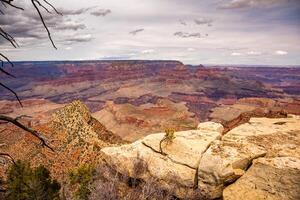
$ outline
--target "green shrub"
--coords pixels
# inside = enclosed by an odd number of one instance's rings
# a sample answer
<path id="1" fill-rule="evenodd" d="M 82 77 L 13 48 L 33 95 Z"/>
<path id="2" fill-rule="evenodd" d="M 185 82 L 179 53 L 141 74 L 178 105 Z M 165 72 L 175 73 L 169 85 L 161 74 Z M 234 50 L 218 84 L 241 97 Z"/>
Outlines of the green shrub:
<path id="1" fill-rule="evenodd" d="M 159 144 L 160 152 L 161 154 L 166 155 L 163 151 L 162 146 L 163 142 L 166 142 L 167 144 L 172 143 L 172 142 L 175 138 L 176 137 L 175 134 L 176 130 L 172 128 L 168 128 L 165 130 L 165 134 L 164 136 L 160 142 Z"/>
<path id="2" fill-rule="evenodd" d="M 172 128 L 167 128 L 165 131 L 165 140 L 168 142 L 172 142 L 173 140 L 174 138 L 175 140 L 175 134 L 176 130 Z"/>
<path id="3" fill-rule="evenodd" d="M 90 186 L 93 181 L 93 177 L 95 174 L 95 168 L 91 165 L 82 165 L 82 166 L 75 170 L 71 171 L 69 175 L 70 183 L 70 184 L 74 186 L 75 184 L 77 187 L 77 189 L 75 193 L 75 198 L 81 200 L 88 200 L 91 193 Z"/>
<path id="4" fill-rule="evenodd" d="M 56 180 L 52 180 L 49 170 L 43 166 L 40 166 L 34 169 L 31 169 L 29 163 L 24 162 L 20 161 L 17 161 L 16 164 L 11 167 L 8 172 L 7 185 L 6 199 L 9 200 L 59 200 L 59 196 L 60 184 Z"/>

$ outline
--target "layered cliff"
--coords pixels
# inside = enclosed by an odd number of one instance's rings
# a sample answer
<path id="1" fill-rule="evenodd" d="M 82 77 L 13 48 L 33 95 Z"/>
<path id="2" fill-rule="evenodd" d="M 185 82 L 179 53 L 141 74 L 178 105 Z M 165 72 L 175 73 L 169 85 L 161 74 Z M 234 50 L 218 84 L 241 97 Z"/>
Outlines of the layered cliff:
<path id="1" fill-rule="evenodd" d="M 277 67 L 264 67 L 196 66 L 186 65 L 177 61 L 157 61 L 153 60 L 127 61 L 68 61 L 46 62 L 19 62 L 15 64 L 13 73 L 18 79 L 3 78 L 3 83 L 15 91 L 22 100 L 24 106 L 21 110 L 15 96 L 3 88 L 0 88 L 0 113 L 13 116 L 28 115 L 35 117 L 31 123 L 40 124 L 45 123 L 50 114 L 73 100 L 79 99 L 85 103 L 96 119 L 104 124 L 115 133 L 130 140 L 136 140 L 148 134 L 163 131 L 166 126 L 174 126 L 180 131 L 191 129 L 191 125 L 196 126 L 199 122 L 208 121 L 221 122 L 225 127 L 225 132 L 238 125 L 247 122 L 242 120 L 257 116 L 262 117 L 272 117 L 273 111 L 300 115 L 300 68 L 287 67 L 283 68 Z M 273 105 L 265 103 L 263 101 L 274 101 Z M 165 114 L 160 118 L 159 113 Z M 11 70 L 8 66 L 6 70 Z"/>

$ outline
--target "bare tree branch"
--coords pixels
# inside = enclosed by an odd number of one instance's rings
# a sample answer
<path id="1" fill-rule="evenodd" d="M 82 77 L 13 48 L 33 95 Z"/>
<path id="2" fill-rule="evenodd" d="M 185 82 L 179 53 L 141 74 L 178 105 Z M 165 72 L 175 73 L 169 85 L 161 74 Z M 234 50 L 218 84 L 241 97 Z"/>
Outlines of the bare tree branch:
<path id="1" fill-rule="evenodd" d="M 6 71 L 2 68 L 0 66 L 0 71 L 5 74 L 11 77 L 16 78 L 15 76 Z M 4 62 L 0 59 L 0 60 L 2 67 L 4 66 Z"/>
<path id="2" fill-rule="evenodd" d="M 41 1 L 35 0 L 33 1 L 37 2 L 37 4 L 41 7 L 47 12 L 51 14 L 51 10 L 50 12 L 42 3 L 39 2 Z"/>
<path id="3" fill-rule="evenodd" d="M 42 146 L 49 148 L 50 150 L 54 152 L 54 149 L 47 144 L 45 140 L 45 139 L 42 134 L 35 130 L 33 130 L 27 127 L 18 121 L 19 118 L 20 120 L 20 117 L 12 118 L 7 116 L 1 115 L 0 116 L 0 121 L 8 122 L 13 124 L 18 127 L 24 130 L 32 135 L 41 141 Z"/>
<path id="4" fill-rule="evenodd" d="M 6 56 L 1 53 L 0 54 L 1 58 L 2 56 L 13 68 L 14 65 Z"/>
<path id="5" fill-rule="evenodd" d="M 52 46 L 56 49 L 58 48 L 55 45 L 50 32 L 44 20 L 44 18 L 39 8 L 40 7 L 47 11 L 45 12 L 51 13 L 49 9 L 45 6 L 42 4 L 40 0 L 29 0 L 38 14 L 43 25 L 48 35 L 48 37 L 51 42 Z M 2 37 L 9 42 L 12 46 L 16 48 L 19 47 L 17 42 L 16 41 L 13 36 L 12 36 L 0 27 L 0 37 Z M 2 57 L 4 59 L 0 59 L 0 60 L 2 68 L 0 66 L 0 72 L 4 73 L 4 74 L 13 78 L 15 78 L 15 76 L 3 69 L 4 65 L 4 60 L 10 64 L 13 68 L 14 65 L 6 56 L 1 53 L 0 54 L 0 58 Z M 0 0 L 0 1 L 5 8 L 7 8 L 7 5 L 20 10 L 24 10 L 24 8 L 15 5 L 11 3 L 15 0 Z M 0 86 L 1 86 L 8 90 L 12 93 L 14 94 L 21 106 L 22 106 L 22 104 L 17 94 L 10 88 L 4 84 L 0 82 Z M 46 0 L 43 0 L 44 3 L 54 10 L 57 14 L 62 15 L 53 5 Z M 1 14 L 5 14 L 1 9 L 0 11 Z"/>
<path id="6" fill-rule="evenodd" d="M 11 43 L 12 46 L 16 48 L 18 47 L 18 44 L 12 36 L 0 27 L 0 35 L 6 40 Z"/>
<path id="7" fill-rule="evenodd" d="M 45 23 L 43 16 L 40 11 L 35 2 L 37 2 L 39 5 L 39 1 L 37 0 L 31 0 L 31 1 L 37 12 L 40 18 L 42 23 L 48 34 L 48 37 L 52 44 L 55 49 L 57 49 L 57 48 L 54 43 L 52 39 L 51 34 L 46 24 Z"/>
<path id="8" fill-rule="evenodd" d="M 50 6 L 57 14 L 62 15 L 64 15 L 58 11 L 53 5 L 46 0 L 43 0 L 46 4 Z"/>
<path id="9" fill-rule="evenodd" d="M 6 89 L 10 91 L 10 92 L 14 94 L 18 101 L 22 108 L 23 106 L 23 105 L 16 92 L 15 92 L 7 86 L 3 84 L 0 82 L 0 86 L 1 86 Z"/>
<path id="10" fill-rule="evenodd" d="M 11 2 L 14 0 L 1 0 L 1 2 L 5 5 L 6 4 L 12 7 L 20 10 L 24 10 L 24 8 L 16 6 L 17 5 L 13 5 Z"/>
<path id="11" fill-rule="evenodd" d="M 14 158 L 7 153 L 1 153 L 0 151 L 0 157 L 7 157 L 14 163 L 12 164 L 16 164 Z"/>

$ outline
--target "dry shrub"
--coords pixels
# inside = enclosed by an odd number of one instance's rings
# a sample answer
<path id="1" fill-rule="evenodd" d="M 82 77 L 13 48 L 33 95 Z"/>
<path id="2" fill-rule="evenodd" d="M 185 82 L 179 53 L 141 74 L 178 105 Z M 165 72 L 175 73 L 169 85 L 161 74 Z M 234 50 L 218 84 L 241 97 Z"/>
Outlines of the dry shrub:
<path id="1" fill-rule="evenodd" d="M 165 190 L 162 189 L 159 185 L 158 180 L 154 179 L 156 178 L 151 178 L 146 182 L 141 182 L 138 186 L 134 188 L 130 191 L 128 193 L 124 198 L 126 200 L 160 200 L 164 199 L 165 200 L 169 200 L 174 199 L 173 195 L 169 192 Z"/>
<path id="2" fill-rule="evenodd" d="M 100 181 L 95 184 L 94 184 L 91 195 L 89 199 L 92 200 L 115 200 L 119 199 L 118 195 L 117 184 L 118 179 L 117 178 L 117 174 L 115 178 L 108 181 L 102 180 L 104 181 Z"/>
<path id="3" fill-rule="evenodd" d="M 120 174 L 110 167 L 105 164 L 100 166 L 96 170 L 97 178 L 93 184 L 91 190 L 90 200 L 163 200 L 169 200 L 174 199 L 172 192 L 168 192 L 160 187 L 158 180 L 151 178 L 146 182 L 139 179 L 134 179 Z M 136 170 L 135 174 L 139 174 L 144 172 L 140 170 L 148 169 L 144 162 L 137 162 L 135 168 Z"/>

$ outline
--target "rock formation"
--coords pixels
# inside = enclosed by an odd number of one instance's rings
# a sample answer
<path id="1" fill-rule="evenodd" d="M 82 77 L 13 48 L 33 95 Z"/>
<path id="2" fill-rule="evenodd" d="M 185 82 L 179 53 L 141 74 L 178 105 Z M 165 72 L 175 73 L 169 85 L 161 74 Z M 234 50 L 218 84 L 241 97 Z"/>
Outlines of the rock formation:
<path id="1" fill-rule="evenodd" d="M 271 200 L 282 200 L 286 199 L 291 200 L 295 200 L 300 198 L 300 162 L 299 158 L 289 157 L 276 157 L 272 158 L 259 158 L 253 161 L 252 165 L 243 176 L 234 183 L 226 188 L 223 193 L 224 200 L 241 200 L 239 199 L 256 200 L 264 199 Z"/>
<path id="2" fill-rule="evenodd" d="M 246 122 L 252 117 L 268 117 L 282 111 L 288 113 L 300 115 L 300 68 L 294 67 L 263 67 L 197 66 L 186 65 L 177 61 L 154 61 L 133 60 L 129 61 L 57 61 L 35 62 L 15 62 L 14 74 L 19 79 L 11 79 L 7 76 L 0 79 L 18 94 L 24 104 L 22 109 L 12 94 L 0 86 L 0 113 L 13 116 L 26 114 L 34 117 L 34 124 L 41 124 L 46 122 L 52 112 L 70 102 L 79 99 L 85 103 L 93 114 L 93 116 L 110 130 L 128 140 L 134 141 L 148 134 L 164 131 L 168 122 L 180 131 L 191 129 L 190 125 L 196 126 L 199 122 L 212 121 L 223 123 L 226 132 L 234 127 Z M 264 103 L 269 99 L 275 103 Z M 271 109 L 274 104 L 276 109 Z M 111 102 L 112 107 L 108 107 Z M 164 116 L 160 117 L 161 112 Z"/>
<path id="3" fill-rule="evenodd" d="M 246 197 L 250 199 L 266 199 L 299 199 L 300 150 L 300 118 L 290 114 L 287 118 L 251 118 L 249 122 L 232 129 L 226 135 L 222 136 L 223 128 L 221 124 L 212 122 L 200 123 L 197 130 L 184 131 L 175 133 L 175 137 L 172 141 L 162 144 L 162 153 L 159 145 L 165 134 L 161 133 L 150 135 L 133 143 L 117 147 L 108 147 L 101 150 L 104 154 L 104 158 L 109 165 L 120 173 L 130 177 L 146 181 L 151 178 L 157 180 L 164 189 L 173 191 L 177 197 L 195 199 L 213 199 L 222 197 L 237 200 Z"/>
<path id="4" fill-rule="evenodd" d="M 286 117 L 287 113 L 300 114 L 298 108 L 297 104 L 293 105 L 293 102 L 287 101 L 283 99 L 279 100 L 275 100 L 266 98 L 244 98 L 240 99 L 232 105 L 223 105 L 214 108 L 209 116 L 209 120 L 221 123 L 224 127 L 224 133 L 225 133 L 234 128 L 240 125 L 249 121 L 253 117 L 260 117 L 275 118 Z M 292 109 L 288 107 L 293 107 Z"/>
<path id="5" fill-rule="evenodd" d="M 59 180 L 64 181 L 67 176 L 68 171 L 73 168 L 85 163 L 98 163 L 102 160 L 101 158 L 100 149 L 107 146 L 115 145 L 125 143 L 122 139 L 106 129 L 102 124 L 93 118 L 85 105 L 80 101 L 75 101 L 54 112 L 48 123 L 33 127 L 35 129 L 44 134 L 47 142 L 54 150 L 54 152 L 52 152 L 48 149 L 40 147 L 39 142 L 29 134 L 13 126 L 7 126 L 7 130 L 1 133 L 0 141 L 8 145 L 0 147 L 1 152 L 9 153 L 15 160 L 19 159 L 32 162 L 30 163 L 35 166 L 42 164 L 50 168 L 51 173 Z M 2 175 L 10 162 L 5 162 L 0 165 L 0 174 Z M 9 134 L 13 132 L 12 136 Z"/>
<path id="6" fill-rule="evenodd" d="M 197 124 L 197 120 L 195 120 L 193 113 L 189 112 L 184 102 L 179 103 L 175 103 L 167 99 L 159 99 L 154 102 L 145 104 L 139 106 L 135 106 L 127 103 L 125 104 L 116 104 L 112 102 L 107 102 L 104 108 L 100 111 L 93 114 L 93 116 L 97 119 L 108 128 L 108 129 L 122 137 L 124 139 L 130 141 L 134 141 L 147 135 L 151 133 L 155 133 L 163 130 L 167 128 L 174 128 L 177 130 L 188 130 L 194 128 Z"/>

